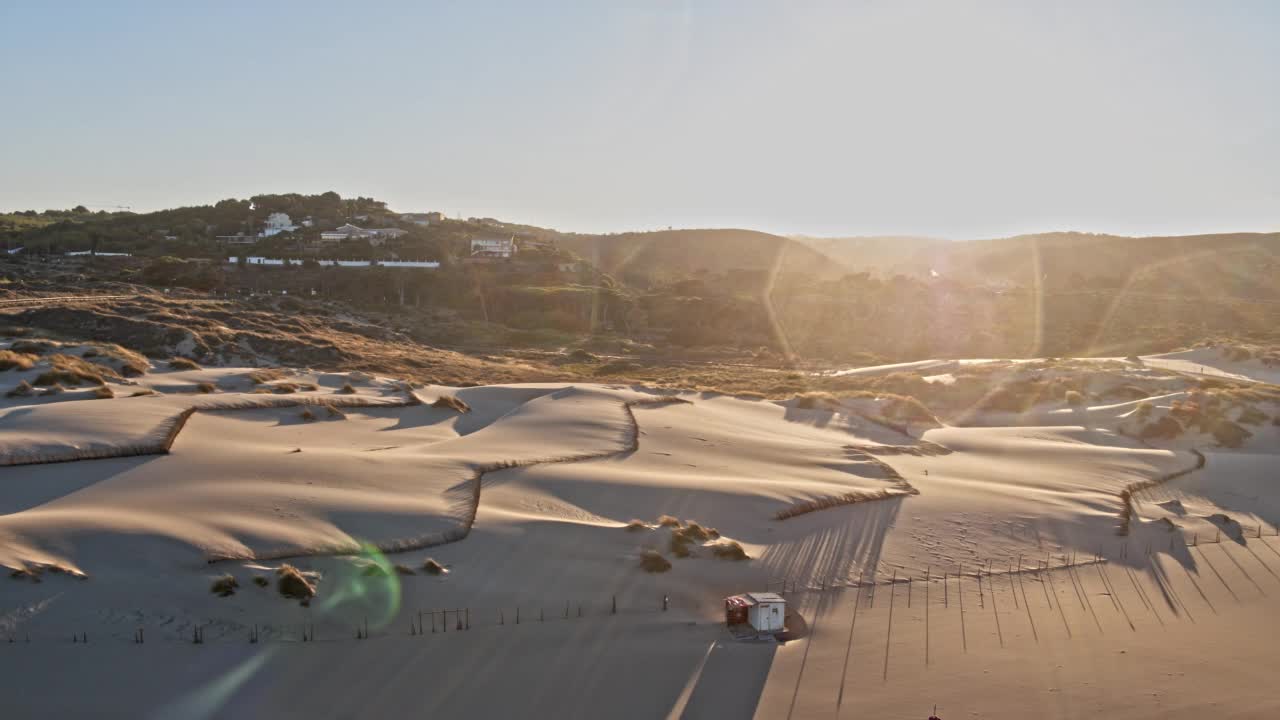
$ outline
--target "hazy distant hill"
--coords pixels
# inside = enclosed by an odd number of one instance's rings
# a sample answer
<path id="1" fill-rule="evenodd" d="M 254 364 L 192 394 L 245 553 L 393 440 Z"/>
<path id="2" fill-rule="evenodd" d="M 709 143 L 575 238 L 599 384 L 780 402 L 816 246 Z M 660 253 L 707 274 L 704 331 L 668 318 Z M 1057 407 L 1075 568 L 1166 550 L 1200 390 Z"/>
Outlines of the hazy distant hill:
<path id="1" fill-rule="evenodd" d="M 699 273 L 724 274 L 734 271 L 768 271 L 775 267 L 787 273 L 808 273 L 820 278 L 835 278 L 849 272 L 842 264 L 807 245 L 785 237 L 743 229 L 692 229 L 596 236 L 572 235 L 559 238 L 561 245 L 577 253 L 604 271 L 631 284 L 650 284 L 688 277 Z"/>
<path id="2" fill-rule="evenodd" d="M 967 284 L 1042 286 L 1059 290 L 1127 287 L 1131 291 L 1177 294 L 1227 294 L 1240 297 L 1280 297 L 1280 233 L 1242 233 L 1162 237 L 1134 237 L 1068 232 L 1059 232 L 960 242 L 913 238 L 806 238 L 802 241 L 842 262 L 853 270 L 871 270 L 883 275 L 901 274 L 924 278 L 936 271 L 941 278 Z"/>

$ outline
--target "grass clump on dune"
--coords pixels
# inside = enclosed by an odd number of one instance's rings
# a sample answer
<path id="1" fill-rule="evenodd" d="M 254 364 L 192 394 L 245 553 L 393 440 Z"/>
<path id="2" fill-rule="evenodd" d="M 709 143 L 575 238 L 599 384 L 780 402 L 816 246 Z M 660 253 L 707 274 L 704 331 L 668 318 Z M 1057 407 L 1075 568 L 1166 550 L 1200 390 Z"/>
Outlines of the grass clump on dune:
<path id="1" fill-rule="evenodd" d="M 10 347 L 10 350 L 17 353 L 21 353 L 33 355 L 42 355 L 55 347 L 55 345 L 49 342 L 32 340 L 21 340 L 13 343 Z"/>
<path id="2" fill-rule="evenodd" d="M 42 397 L 51 396 L 60 394 L 66 390 L 59 384 L 55 384 L 47 387 L 38 394 Z"/>
<path id="3" fill-rule="evenodd" d="M 56 383 L 71 386 L 77 386 L 83 384 L 104 385 L 106 378 L 119 378 L 117 374 L 109 368 L 86 361 L 78 357 L 62 354 L 56 354 L 49 357 L 51 367 L 36 377 L 34 381 L 34 385 L 52 385 Z"/>
<path id="4" fill-rule="evenodd" d="M 278 383 L 271 386 L 271 391 L 276 394 L 292 394 L 298 391 L 298 385 L 293 383 Z"/>
<path id="5" fill-rule="evenodd" d="M 203 368 L 193 360 L 183 357 L 174 357 L 168 361 L 168 364 L 171 369 L 180 370 L 199 370 Z"/>
<path id="6" fill-rule="evenodd" d="M 1064 395 L 1064 400 L 1067 405 L 1073 407 L 1082 407 L 1085 402 L 1085 398 L 1081 392 L 1074 390 L 1067 390 Z"/>
<path id="7" fill-rule="evenodd" d="M 335 391 L 336 393 L 341 394 L 356 394 L 356 389 L 352 386 L 350 382 L 345 382 L 341 388 Z"/>
<path id="8" fill-rule="evenodd" d="M 24 380 L 6 393 L 6 397 L 12 398 L 17 397 L 25 397 L 32 396 L 35 392 L 33 387 L 28 381 Z"/>
<path id="9" fill-rule="evenodd" d="M 305 603 L 316 595 L 316 589 L 314 585 L 300 570 L 290 564 L 283 564 L 276 569 L 277 579 L 277 591 L 286 598 L 297 599 Z"/>
<path id="10" fill-rule="evenodd" d="M 672 567 L 672 563 L 655 550 L 647 549 L 641 553 L 640 560 L 640 567 L 647 572 L 654 573 L 660 573 L 669 571 Z"/>
<path id="11" fill-rule="evenodd" d="M 150 388 L 142 388 L 134 391 L 130 393 L 129 397 L 140 397 L 144 396 L 155 395 L 156 391 Z"/>
<path id="12" fill-rule="evenodd" d="M 630 532 L 636 532 L 650 529 L 649 525 L 643 521 L 638 519 L 633 519 L 624 526 L 624 529 Z"/>
<path id="13" fill-rule="evenodd" d="M 746 560 L 750 559 L 741 544 L 735 541 L 720 541 L 709 546 L 715 557 L 721 559 L 737 561 Z"/>
<path id="14" fill-rule="evenodd" d="M 120 346 L 113 344 L 89 348 L 81 356 L 85 358 L 94 358 L 94 363 L 105 367 L 114 368 L 121 375 L 127 377 L 136 377 L 144 375 L 150 368 L 150 364 L 147 359 L 138 353 Z"/>
<path id="15" fill-rule="evenodd" d="M 677 528 L 681 526 L 681 521 L 676 517 L 669 515 L 661 515 L 657 521 L 658 527 L 673 527 Z"/>
<path id="16" fill-rule="evenodd" d="M 247 376 L 250 381 L 255 384 L 262 384 L 278 380 L 286 376 L 285 370 L 277 368 L 264 368 L 249 372 Z"/>
<path id="17" fill-rule="evenodd" d="M 252 581 L 256 586 L 264 588 L 269 586 L 270 582 L 267 577 L 259 575 L 255 575 L 252 579 Z"/>
<path id="18" fill-rule="evenodd" d="M 93 389 L 92 392 L 93 399 L 111 399 L 115 397 L 115 392 L 109 387 L 104 385 Z"/>
<path id="19" fill-rule="evenodd" d="M 15 352 L 11 350 L 0 350 L 0 371 L 13 370 L 27 370 L 33 367 L 35 361 L 31 355 Z"/>
<path id="20" fill-rule="evenodd" d="M 304 408 L 300 414 L 300 418 L 304 421 L 309 422 L 316 420 L 315 415 L 310 408 Z"/>
<path id="21" fill-rule="evenodd" d="M 225 574 L 214 579 L 210 589 L 212 593 L 221 597 L 227 597 L 234 594 L 239 585 L 237 580 L 233 575 Z"/>
<path id="22" fill-rule="evenodd" d="M 454 410 L 460 413 L 466 413 L 470 411 L 470 406 L 464 401 L 452 395 L 440 395 L 430 406 L 434 408 L 446 408 Z"/>
<path id="23" fill-rule="evenodd" d="M 216 386 L 210 382 L 201 382 L 196 385 L 197 392 L 205 394 L 214 393 L 216 390 Z"/>
<path id="24" fill-rule="evenodd" d="M 426 574 L 438 576 L 446 574 L 450 571 L 433 558 L 428 558 L 423 562 L 422 569 Z"/>
<path id="25" fill-rule="evenodd" d="M 328 417 L 336 419 L 345 419 L 346 415 L 342 411 L 332 404 L 327 402 L 323 402 L 319 405 L 324 408 Z"/>

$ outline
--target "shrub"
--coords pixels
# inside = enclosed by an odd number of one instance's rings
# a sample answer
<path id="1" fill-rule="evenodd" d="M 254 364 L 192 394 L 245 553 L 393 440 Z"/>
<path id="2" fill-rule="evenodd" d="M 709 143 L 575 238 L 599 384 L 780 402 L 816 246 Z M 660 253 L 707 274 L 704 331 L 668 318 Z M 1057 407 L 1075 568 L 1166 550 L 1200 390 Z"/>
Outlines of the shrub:
<path id="1" fill-rule="evenodd" d="M 199 370 L 203 368 L 193 360 L 183 357 L 175 357 L 168 361 L 169 367 L 176 370 Z"/>
<path id="2" fill-rule="evenodd" d="M 461 413 L 466 413 L 470 411 L 470 406 L 464 401 L 452 395 L 441 395 L 430 405 L 435 408 L 449 408 Z"/>
<path id="3" fill-rule="evenodd" d="M 1224 419 L 1219 419 L 1213 426 L 1212 433 L 1216 441 L 1225 448 L 1238 448 L 1253 434 L 1248 430 L 1234 422 Z"/>
<path id="4" fill-rule="evenodd" d="M 657 523 L 659 527 L 675 527 L 677 528 L 681 526 L 681 521 L 676 517 L 669 515 L 663 515 L 658 518 Z"/>
<path id="5" fill-rule="evenodd" d="M 423 562 L 422 569 L 426 574 L 437 576 L 446 574 L 450 571 L 433 558 L 428 558 Z"/>
<path id="6" fill-rule="evenodd" d="M 715 557 L 722 559 L 738 561 L 750 559 L 741 544 L 735 541 L 723 541 L 712 544 L 710 547 Z"/>
<path id="7" fill-rule="evenodd" d="M 624 526 L 624 529 L 630 532 L 634 532 L 648 530 L 649 526 L 644 521 L 637 519 L 633 519 Z"/>
<path id="8" fill-rule="evenodd" d="M 235 577 L 229 574 L 225 574 L 216 578 L 211 585 L 210 591 L 220 597 L 226 597 L 234 594 L 239 585 Z"/>
<path id="9" fill-rule="evenodd" d="M 654 573 L 662 573 L 670 570 L 672 566 L 671 562 L 656 551 L 651 549 L 646 549 L 641 553 L 640 560 L 640 567 L 647 572 Z"/>
<path id="10" fill-rule="evenodd" d="M 327 416 L 331 418 L 342 419 L 346 417 L 345 413 L 344 413 L 332 404 L 324 402 L 320 405 L 326 410 Z"/>
<path id="11" fill-rule="evenodd" d="M 115 363 L 119 373 L 126 377 L 137 377 L 146 373 L 150 368 L 150 363 L 140 354 L 117 345 L 108 345 L 88 349 L 81 355 L 85 358 L 96 358 L 94 362 L 105 367 L 114 367 L 108 363 Z"/>
<path id="12" fill-rule="evenodd" d="M 315 415 L 310 408 L 304 408 L 300 414 L 300 416 L 303 421 L 310 422 L 315 420 Z"/>
<path id="13" fill-rule="evenodd" d="M 283 597 L 302 600 L 306 602 L 316 595 L 316 588 L 300 570 L 290 564 L 282 564 L 276 571 L 278 577 L 277 584 L 277 590 Z"/>
<path id="14" fill-rule="evenodd" d="M 18 353 L 11 350 L 0 350 L 0 371 L 13 370 L 11 369 L 24 370 L 29 370 L 34 364 L 34 360 L 30 355 L 22 353 Z"/>
<path id="15" fill-rule="evenodd" d="M 1166 416 L 1145 426 L 1139 433 L 1140 439 L 1173 439 L 1178 437 L 1184 432 L 1184 428 L 1180 422 L 1171 416 Z"/>
<path id="16" fill-rule="evenodd" d="M 49 357 L 51 368 L 37 376 L 34 385 L 52 385 L 56 383 L 72 386 L 83 384 L 104 385 L 105 381 L 104 377 L 119 377 L 116 373 L 108 368 L 88 362 L 78 357 L 61 354 L 56 354 Z"/>
<path id="17" fill-rule="evenodd" d="M 115 397 L 115 394 L 110 387 L 105 385 L 94 388 L 92 391 L 92 395 L 94 399 L 111 399 Z"/>
<path id="18" fill-rule="evenodd" d="M 669 549 L 672 554 L 679 558 L 691 557 L 692 553 L 691 547 L 693 541 L 686 535 L 678 531 L 671 535 L 669 543 Z"/>
<path id="19" fill-rule="evenodd" d="M 350 382 L 346 382 L 340 389 L 334 392 L 341 394 L 353 394 L 357 392 Z"/>
<path id="20" fill-rule="evenodd" d="M 249 372 L 247 376 L 250 381 L 255 384 L 262 384 L 283 378 L 286 374 L 284 370 L 277 368 L 264 368 Z"/>
<path id="21" fill-rule="evenodd" d="M 700 542 L 705 542 L 709 540 L 719 538 L 719 532 L 713 528 L 705 528 L 695 521 L 690 520 L 685 527 L 676 531 L 693 541 Z"/>
<path id="22" fill-rule="evenodd" d="M 1081 392 L 1074 390 L 1066 390 L 1064 397 L 1066 404 L 1072 407 L 1080 407 L 1084 405 L 1085 399 Z"/>
<path id="23" fill-rule="evenodd" d="M 275 394 L 292 394 L 297 392 L 298 386 L 292 383 L 279 383 L 272 386 L 271 389 Z"/>
<path id="24" fill-rule="evenodd" d="M 198 392 L 206 394 L 213 393 L 216 391 L 216 386 L 210 382 L 200 382 L 196 387 Z"/>
<path id="25" fill-rule="evenodd" d="M 18 385 L 11 389 L 6 393 L 6 397 L 27 397 L 34 394 L 34 389 L 30 383 L 23 379 Z"/>
<path id="26" fill-rule="evenodd" d="M 826 405 L 838 403 L 838 400 L 831 393 L 823 392 L 812 392 L 799 396 L 795 401 L 795 407 L 803 409 L 816 409 Z"/>

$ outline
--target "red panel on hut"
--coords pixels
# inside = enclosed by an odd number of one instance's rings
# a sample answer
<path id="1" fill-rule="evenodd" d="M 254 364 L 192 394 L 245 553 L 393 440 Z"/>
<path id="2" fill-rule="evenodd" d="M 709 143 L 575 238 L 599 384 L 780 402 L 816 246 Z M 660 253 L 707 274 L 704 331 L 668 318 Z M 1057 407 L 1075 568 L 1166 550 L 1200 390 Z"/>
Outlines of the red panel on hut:
<path id="1" fill-rule="evenodd" d="M 741 595 L 736 595 L 725 598 L 725 616 L 727 625 L 744 624 L 748 623 L 748 610 L 752 603 L 749 599 Z"/>

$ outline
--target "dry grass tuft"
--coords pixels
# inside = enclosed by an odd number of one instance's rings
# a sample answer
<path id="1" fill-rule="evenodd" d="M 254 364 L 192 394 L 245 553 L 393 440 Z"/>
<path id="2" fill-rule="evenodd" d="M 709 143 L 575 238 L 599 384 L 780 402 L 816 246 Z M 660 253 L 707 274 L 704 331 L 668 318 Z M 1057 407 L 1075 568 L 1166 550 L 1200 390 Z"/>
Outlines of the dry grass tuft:
<path id="1" fill-rule="evenodd" d="M 255 384 L 262 384 L 278 380 L 286 376 L 286 372 L 282 369 L 278 368 L 264 368 L 249 372 L 247 376 L 250 381 Z"/>
<path id="2" fill-rule="evenodd" d="M 741 544 L 735 541 L 720 541 L 709 546 L 715 557 L 727 560 L 740 561 L 750 559 Z"/>
<path id="3" fill-rule="evenodd" d="M 299 386 L 294 383 L 278 383 L 271 386 L 271 390 L 276 394 L 292 394 L 298 392 Z"/>
<path id="4" fill-rule="evenodd" d="M 300 414 L 301 420 L 308 422 L 314 421 L 316 419 L 315 415 L 310 408 L 304 408 Z"/>
<path id="5" fill-rule="evenodd" d="M 430 405 L 435 408 L 449 408 L 461 413 L 466 413 L 470 411 L 470 406 L 464 401 L 452 395 L 441 395 Z"/>
<path id="6" fill-rule="evenodd" d="M 709 540 L 720 538 L 719 532 L 713 528 L 705 528 L 695 521 L 690 520 L 685 527 L 678 532 L 697 542 L 705 542 Z"/>
<path id="7" fill-rule="evenodd" d="M 106 378 L 119 379 L 119 375 L 109 368 L 86 361 L 78 357 L 62 354 L 56 354 L 48 357 L 52 367 L 36 377 L 34 381 L 34 385 L 46 385 L 61 384 L 69 386 L 77 386 L 83 384 L 104 385 Z"/>
<path id="8" fill-rule="evenodd" d="M 433 558 L 428 558 L 423 562 L 422 569 L 426 574 L 438 576 L 446 574 L 450 571 Z"/>
<path id="9" fill-rule="evenodd" d="M 32 385 L 28 381 L 24 380 L 6 393 L 6 397 L 28 397 L 33 395 L 35 391 Z"/>
<path id="10" fill-rule="evenodd" d="M 56 347 L 53 343 L 43 341 L 29 340 L 21 340 L 13 343 L 10 347 L 10 350 L 17 353 L 21 353 L 33 355 L 42 355 Z"/>
<path id="11" fill-rule="evenodd" d="M 237 580 L 233 575 L 227 574 L 215 578 L 211 586 L 210 591 L 220 597 L 227 597 L 234 594 L 239 585 Z"/>
<path id="12" fill-rule="evenodd" d="M 335 392 L 339 394 L 356 394 L 356 389 L 352 386 L 350 382 L 345 382 L 342 387 Z"/>
<path id="13" fill-rule="evenodd" d="M 647 572 L 654 573 L 660 573 L 669 571 L 672 566 L 671 562 L 656 551 L 651 549 L 646 549 L 641 553 L 640 560 L 640 567 Z"/>
<path id="14" fill-rule="evenodd" d="M 316 595 L 316 588 L 300 570 L 290 564 L 282 564 L 276 571 L 278 579 L 277 584 L 278 593 L 287 598 L 298 599 L 306 602 Z"/>
<path id="15" fill-rule="evenodd" d="M 649 525 L 643 521 L 638 519 L 633 519 L 624 526 L 624 529 L 630 532 L 636 532 L 650 529 Z"/>
<path id="16" fill-rule="evenodd" d="M 658 527 L 672 527 L 679 528 L 682 523 L 678 518 L 668 515 L 661 515 L 657 520 Z"/>
<path id="17" fill-rule="evenodd" d="M 206 394 L 213 393 L 216 391 L 216 386 L 210 382 L 200 382 L 196 387 L 198 392 Z"/>
<path id="18" fill-rule="evenodd" d="M 140 397 L 144 396 L 155 395 L 156 391 L 150 388 L 141 388 L 134 391 L 130 393 L 129 397 Z"/>
<path id="19" fill-rule="evenodd" d="M 115 397 L 115 392 L 109 387 L 104 385 L 93 389 L 92 392 L 92 397 L 95 399 L 111 399 Z"/>
<path id="20" fill-rule="evenodd" d="M 23 370 L 27 370 L 33 367 L 35 361 L 30 354 L 20 353 L 5 349 L 7 350 L 0 350 L 0 371 L 13 370 L 11 369 Z"/>
<path id="21" fill-rule="evenodd" d="M 1084 405 L 1085 401 L 1083 394 L 1075 390 L 1067 390 L 1064 396 L 1064 400 L 1067 405 L 1073 407 L 1081 407 Z"/>
<path id="22" fill-rule="evenodd" d="M 331 403 L 323 402 L 319 405 L 324 408 L 328 417 L 336 419 L 345 419 L 347 415 Z"/>
<path id="23" fill-rule="evenodd" d="M 193 360 L 183 357 L 175 357 L 168 361 L 169 367 L 176 370 L 199 370 L 203 368 Z"/>

